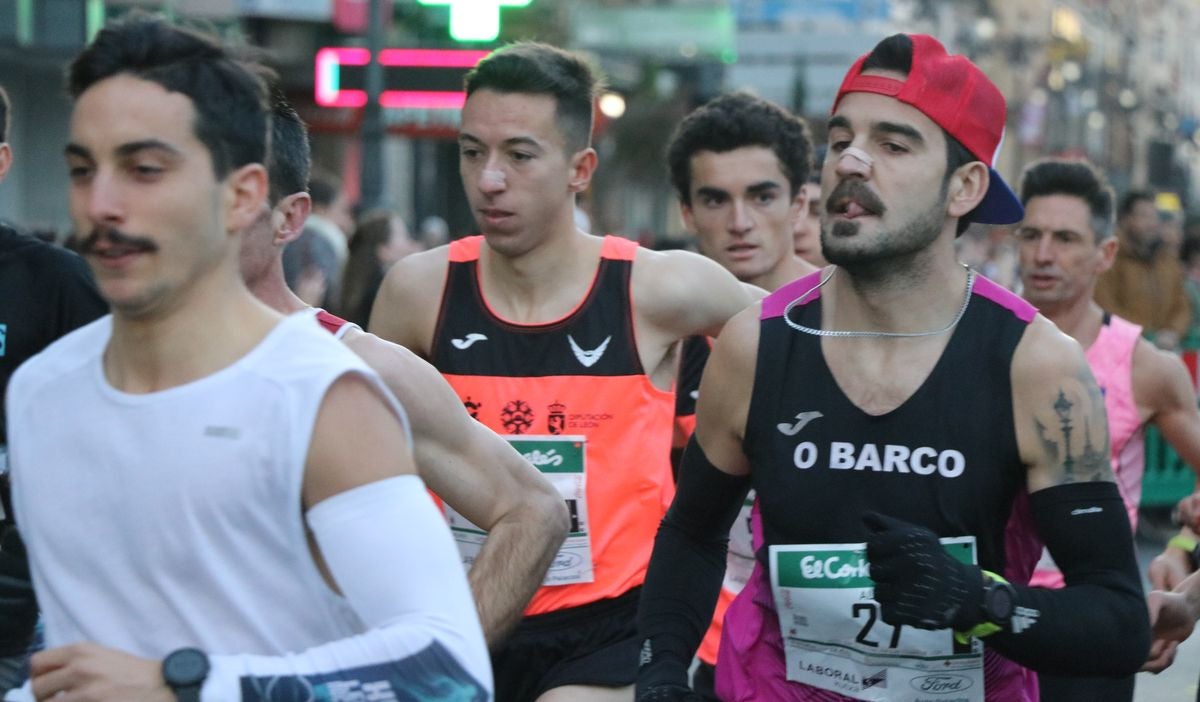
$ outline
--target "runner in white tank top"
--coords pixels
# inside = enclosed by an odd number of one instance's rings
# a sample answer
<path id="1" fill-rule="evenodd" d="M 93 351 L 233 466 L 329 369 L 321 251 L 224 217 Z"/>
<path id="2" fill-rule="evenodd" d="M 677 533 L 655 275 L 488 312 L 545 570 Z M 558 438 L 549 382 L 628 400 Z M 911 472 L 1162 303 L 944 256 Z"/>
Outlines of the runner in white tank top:
<path id="1" fill-rule="evenodd" d="M 17 371 L 10 387 L 11 465 L 17 521 L 29 537 L 30 562 L 46 621 L 47 650 L 31 657 L 31 681 L 6 699 L 176 700 L 361 699 L 491 699 L 491 674 L 484 640 L 452 540 L 415 470 L 403 413 L 374 374 L 304 313 L 284 319 L 254 299 L 242 282 L 237 265 L 241 232 L 261 214 L 266 194 L 267 114 L 262 83 L 213 39 L 172 27 L 160 18 L 135 17 L 102 30 L 69 69 L 69 87 L 75 100 L 68 149 L 71 215 L 85 255 L 114 314 L 65 337 Z"/>

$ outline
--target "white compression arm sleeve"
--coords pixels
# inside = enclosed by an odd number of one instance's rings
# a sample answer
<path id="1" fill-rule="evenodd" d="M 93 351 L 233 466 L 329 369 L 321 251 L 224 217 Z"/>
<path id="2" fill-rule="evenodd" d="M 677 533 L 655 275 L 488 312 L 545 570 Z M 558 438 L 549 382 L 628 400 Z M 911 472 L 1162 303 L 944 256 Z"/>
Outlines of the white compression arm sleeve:
<path id="1" fill-rule="evenodd" d="M 211 671 L 202 690 L 202 702 L 259 702 L 297 698 L 290 695 L 323 687 L 333 699 L 391 699 L 389 689 L 428 690 L 428 698 L 490 701 L 492 680 L 488 653 L 461 561 L 448 529 L 417 475 L 396 477 L 362 486 L 326 499 L 310 509 L 306 517 L 334 580 L 368 630 L 364 633 L 285 656 L 217 655 L 211 657 Z"/>

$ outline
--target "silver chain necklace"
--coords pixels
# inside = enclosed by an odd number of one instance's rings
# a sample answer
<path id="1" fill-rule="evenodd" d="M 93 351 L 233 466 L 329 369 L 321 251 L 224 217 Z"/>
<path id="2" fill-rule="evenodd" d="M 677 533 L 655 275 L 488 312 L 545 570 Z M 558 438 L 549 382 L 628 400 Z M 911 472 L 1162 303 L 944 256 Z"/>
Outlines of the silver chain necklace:
<path id="1" fill-rule="evenodd" d="M 829 281 L 837 270 L 837 266 L 832 266 L 830 272 L 813 287 L 796 298 L 787 305 L 784 311 L 784 320 L 792 328 L 800 332 L 816 336 L 825 337 L 853 338 L 900 337 L 906 338 L 932 336 L 942 334 L 954 328 L 962 319 L 970 302 L 975 276 L 975 271 L 964 265 L 967 270 L 967 277 L 963 301 L 955 317 L 945 326 L 936 330 L 917 332 L 850 331 L 814 329 L 793 321 L 790 316 L 794 307 L 805 300 Z"/>

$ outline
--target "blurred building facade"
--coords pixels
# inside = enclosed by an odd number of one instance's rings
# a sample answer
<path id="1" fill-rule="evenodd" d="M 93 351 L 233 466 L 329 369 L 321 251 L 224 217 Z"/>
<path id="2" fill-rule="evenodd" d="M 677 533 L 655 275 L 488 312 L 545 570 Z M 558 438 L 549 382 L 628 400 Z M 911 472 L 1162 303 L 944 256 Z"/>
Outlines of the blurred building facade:
<path id="1" fill-rule="evenodd" d="M 584 203 L 596 231 L 613 231 L 647 240 L 681 236 L 682 228 L 661 155 L 672 128 L 687 111 L 722 91 L 746 88 L 807 116 L 819 139 L 837 84 L 853 59 L 895 31 L 924 31 L 938 36 L 951 50 L 972 55 L 1009 98 L 1009 128 L 998 166 L 1007 178 L 1015 179 L 1023 165 L 1042 155 L 1086 156 L 1107 170 L 1119 190 L 1144 186 L 1178 193 L 1185 205 L 1200 206 L 1200 97 L 1200 7 L 1195 0 L 584 0 L 569 2 L 534 0 L 528 7 L 507 9 L 498 42 L 462 45 L 448 37 L 448 9 L 422 6 L 416 0 L 394 0 L 389 6 L 386 44 L 393 47 L 491 48 L 511 39 L 539 39 L 588 53 L 602 69 L 622 109 L 601 117 L 596 144 L 602 163 Z M 314 99 L 314 55 L 323 46 L 365 46 L 362 25 L 368 0 L 0 0 L 0 77 L 14 101 L 12 138 L 18 162 L 0 192 L 0 214 L 19 223 L 67 229 L 63 152 L 69 107 L 61 89 L 64 64 L 105 20 L 138 6 L 207 24 L 231 40 L 261 47 L 279 72 L 288 95 L 312 127 L 315 163 L 342 175 L 352 195 L 358 190 L 362 109 L 318 107 Z M 445 218 L 456 236 L 474 227 L 458 179 L 454 110 L 386 110 L 387 135 L 382 148 L 387 185 L 385 203 L 413 223 L 433 214 Z"/>

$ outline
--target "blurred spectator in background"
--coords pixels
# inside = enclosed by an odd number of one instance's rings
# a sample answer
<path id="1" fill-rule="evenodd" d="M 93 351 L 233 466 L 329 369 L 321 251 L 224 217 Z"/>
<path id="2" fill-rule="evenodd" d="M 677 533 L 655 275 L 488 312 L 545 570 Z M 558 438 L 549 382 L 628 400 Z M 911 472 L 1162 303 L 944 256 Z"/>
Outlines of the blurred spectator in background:
<path id="1" fill-rule="evenodd" d="M 283 255 L 284 274 L 288 285 L 305 303 L 315 307 L 332 308 L 335 302 L 342 269 L 335 251 L 325 238 L 306 225 L 300 236 L 286 246 Z"/>
<path id="2" fill-rule="evenodd" d="M 1193 231 L 1189 228 L 1182 245 L 1180 256 L 1185 275 L 1184 286 L 1191 309 L 1191 320 L 1189 328 L 1182 343 L 1183 347 L 1189 349 L 1200 349 L 1200 231 Z"/>
<path id="3" fill-rule="evenodd" d="M 1146 335 L 1162 348 L 1176 351 L 1191 322 L 1191 310 L 1184 288 L 1184 274 L 1178 258 L 1170 251 L 1164 240 L 1162 224 L 1153 194 L 1143 191 L 1132 191 L 1125 196 L 1119 209 L 1118 230 L 1119 248 L 1113 266 L 1100 277 L 1095 296 L 1096 302 L 1103 308 L 1144 328 Z"/>
<path id="4" fill-rule="evenodd" d="M 1010 227 L 976 225 L 970 227 L 957 241 L 959 260 L 1011 291 L 1020 293 L 1020 278 L 1018 274 L 1019 261 L 1017 251 L 1014 245 Z"/>
<path id="5" fill-rule="evenodd" d="M 1179 196 L 1172 192 L 1163 192 L 1156 195 L 1155 203 L 1159 216 L 1164 249 L 1169 252 L 1171 256 L 1178 258 L 1181 252 L 1184 236 L 1184 214 Z"/>
<path id="6" fill-rule="evenodd" d="M 309 182 L 312 210 L 302 234 L 285 249 L 283 258 L 285 278 L 289 286 L 309 305 L 335 309 L 341 298 L 341 276 L 348 257 L 348 232 L 353 230 L 354 224 L 351 208 L 343 192 L 340 181 L 329 173 L 314 169 Z"/>
<path id="7" fill-rule="evenodd" d="M 314 228 L 333 247 L 339 258 L 339 262 L 344 264 L 348 251 L 348 238 L 355 225 L 352 207 L 343 191 L 341 182 L 334 176 L 318 169 L 314 169 L 309 181 L 309 190 L 312 201 L 312 211 L 308 220 L 308 225 Z"/>
<path id="8" fill-rule="evenodd" d="M 349 253 L 342 277 L 342 294 L 339 309 L 341 316 L 365 329 L 370 316 L 372 304 L 386 272 L 391 265 L 406 256 L 423 248 L 412 239 L 402 218 L 394 212 L 378 210 L 364 215 L 350 239 Z"/>
<path id="9" fill-rule="evenodd" d="M 795 222 L 793 232 L 794 254 L 814 266 L 821 267 L 828 265 L 822 254 L 820 235 L 820 208 L 823 204 L 820 180 L 820 174 L 827 147 L 821 145 L 814 150 L 814 164 L 807 182 L 800 187 L 807 204 Z"/>
<path id="10" fill-rule="evenodd" d="M 421 221 L 419 229 L 419 240 L 424 249 L 432 249 L 449 243 L 450 239 L 449 224 L 440 216 L 432 215 L 426 217 Z"/>

